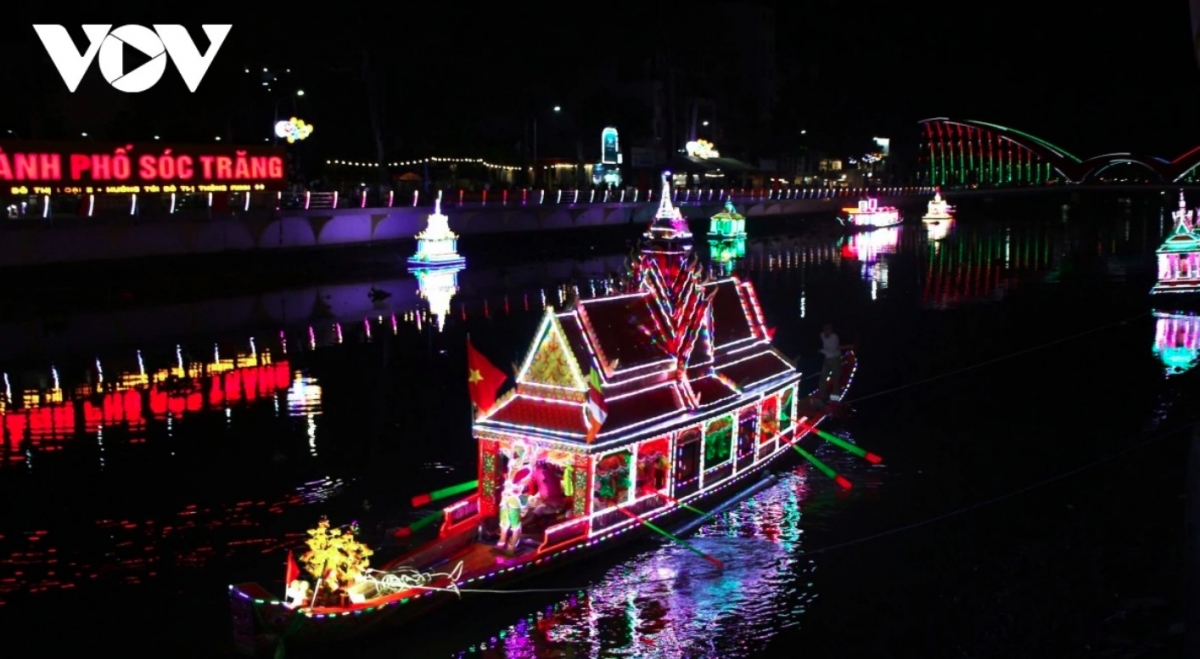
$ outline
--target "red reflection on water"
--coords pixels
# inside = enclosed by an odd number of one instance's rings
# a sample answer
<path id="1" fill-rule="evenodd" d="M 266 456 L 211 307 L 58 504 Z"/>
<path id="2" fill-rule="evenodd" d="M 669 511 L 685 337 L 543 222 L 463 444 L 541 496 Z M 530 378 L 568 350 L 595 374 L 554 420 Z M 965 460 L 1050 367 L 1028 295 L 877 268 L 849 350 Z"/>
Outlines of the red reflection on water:
<path id="1" fill-rule="evenodd" d="M 52 450 L 60 447 L 52 441 L 71 439 L 80 431 L 91 433 L 103 428 L 124 425 L 134 429 L 144 427 L 149 419 L 164 420 L 169 416 L 180 419 L 207 409 L 215 409 L 234 402 L 254 402 L 288 388 L 292 379 L 289 363 L 285 361 L 246 366 L 219 371 L 217 365 L 204 366 L 192 377 L 167 379 L 152 384 L 114 385 L 114 389 L 94 394 L 86 389 L 76 400 L 58 401 L 63 391 L 55 389 L 18 408 L 0 408 L 4 444 L 8 447 L 10 457 L 16 461 L 24 458 L 19 449 L 26 440 L 40 450 Z M 118 382 L 138 381 L 136 374 L 120 374 Z M 81 429 L 77 422 L 80 418 L 83 424 Z"/>
<path id="2" fill-rule="evenodd" d="M 94 529 L 74 529 L 57 543 L 48 529 L 0 534 L 0 606 L 15 593 L 30 594 L 68 589 L 92 580 L 136 584 L 159 575 L 161 569 L 203 566 L 214 560 L 232 559 L 238 551 L 266 552 L 296 543 L 297 537 L 259 537 L 259 528 L 290 507 L 310 504 L 312 483 L 278 499 L 187 507 L 171 520 L 96 520 Z M 193 366 L 186 375 L 181 367 L 149 376 L 141 373 L 121 373 L 107 390 L 96 392 L 87 386 L 77 388 L 74 399 L 62 400 L 63 389 L 26 394 L 18 407 L 6 407 L 0 396 L 0 447 L 12 460 L 24 460 L 26 447 L 42 451 L 62 448 L 62 442 L 109 427 L 144 428 L 150 420 L 183 419 L 204 411 L 221 409 L 233 401 L 250 403 L 288 389 L 292 380 L 288 361 L 272 363 L 267 352 L 260 356 L 240 356 L 237 361 Z M 240 563 L 252 562 L 252 557 L 237 558 Z M 327 490 L 329 483 L 316 483 Z M 322 490 L 317 500 L 328 494 Z"/>

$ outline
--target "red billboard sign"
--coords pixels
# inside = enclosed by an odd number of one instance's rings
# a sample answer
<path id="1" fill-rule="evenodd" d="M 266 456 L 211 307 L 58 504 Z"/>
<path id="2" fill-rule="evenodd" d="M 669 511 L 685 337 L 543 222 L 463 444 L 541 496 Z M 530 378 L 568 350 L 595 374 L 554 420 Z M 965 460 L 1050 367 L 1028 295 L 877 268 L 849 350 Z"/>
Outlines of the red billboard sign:
<path id="1" fill-rule="evenodd" d="M 104 194 L 242 192 L 275 191 L 284 189 L 286 181 L 285 153 L 282 148 L 211 145 L 165 145 L 159 142 L 127 144 L 90 142 L 64 143 L 29 141 L 0 141 L 0 192 L 7 191 L 13 194 Z"/>

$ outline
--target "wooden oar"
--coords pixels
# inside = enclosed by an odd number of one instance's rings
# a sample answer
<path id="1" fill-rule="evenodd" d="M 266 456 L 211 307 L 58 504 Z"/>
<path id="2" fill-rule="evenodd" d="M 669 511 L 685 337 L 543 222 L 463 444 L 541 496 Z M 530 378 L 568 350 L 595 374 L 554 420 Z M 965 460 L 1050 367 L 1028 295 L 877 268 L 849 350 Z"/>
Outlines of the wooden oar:
<path id="1" fill-rule="evenodd" d="M 457 495 L 478 488 L 478 479 L 465 483 L 433 491 L 429 493 L 416 496 L 411 500 L 414 507 L 420 507 L 435 501 Z"/>
<path id="2" fill-rule="evenodd" d="M 724 565 L 721 561 L 668 532 L 628 510 L 624 508 L 618 507 L 619 511 L 659 534 L 693 552 L 711 562 L 718 567 L 723 569 Z"/>
<path id="3" fill-rule="evenodd" d="M 807 430 L 814 433 L 826 441 L 855 455 L 866 460 L 872 464 L 878 464 L 882 462 L 882 457 L 865 450 L 849 442 L 809 424 L 799 422 L 796 424 Z"/>
<path id="4" fill-rule="evenodd" d="M 415 532 L 440 520 L 444 514 L 443 510 L 438 510 L 423 517 L 409 526 L 401 528 L 394 532 L 393 537 L 400 538 L 404 538 L 410 536 Z"/>
<path id="5" fill-rule="evenodd" d="M 791 447 L 825 475 L 831 478 L 840 486 L 844 489 L 848 490 L 852 488 L 852 484 L 849 480 L 838 474 L 831 468 L 813 455 L 796 444 L 791 444 Z"/>
<path id="6" fill-rule="evenodd" d="M 675 499 L 659 491 L 658 496 L 680 507 L 688 510 L 699 515 L 702 519 L 711 520 L 715 520 L 716 518 L 713 514 L 704 511 L 687 504 L 682 503 Z"/>

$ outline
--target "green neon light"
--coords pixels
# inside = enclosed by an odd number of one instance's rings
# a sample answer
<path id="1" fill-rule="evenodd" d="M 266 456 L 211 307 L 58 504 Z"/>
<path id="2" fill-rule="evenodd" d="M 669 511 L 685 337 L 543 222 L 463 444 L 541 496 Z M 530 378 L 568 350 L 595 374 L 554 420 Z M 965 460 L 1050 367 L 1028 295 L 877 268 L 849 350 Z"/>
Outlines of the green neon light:
<path id="1" fill-rule="evenodd" d="M 473 480 L 462 484 L 433 491 L 429 495 L 430 501 L 436 501 L 478 488 L 478 480 Z"/>
<path id="2" fill-rule="evenodd" d="M 998 129 L 1018 135 L 1025 138 L 1058 154 L 1066 157 L 1077 163 L 1082 163 L 1081 159 L 1074 155 L 1046 141 L 1031 135 L 1012 128 L 986 122 L 975 120 L 969 120 L 971 123 Z"/>
<path id="3" fill-rule="evenodd" d="M 414 532 L 419 530 L 435 522 L 440 521 L 444 513 L 444 511 L 439 510 L 424 517 L 411 525 L 410 525 L 409 529 Z"/>

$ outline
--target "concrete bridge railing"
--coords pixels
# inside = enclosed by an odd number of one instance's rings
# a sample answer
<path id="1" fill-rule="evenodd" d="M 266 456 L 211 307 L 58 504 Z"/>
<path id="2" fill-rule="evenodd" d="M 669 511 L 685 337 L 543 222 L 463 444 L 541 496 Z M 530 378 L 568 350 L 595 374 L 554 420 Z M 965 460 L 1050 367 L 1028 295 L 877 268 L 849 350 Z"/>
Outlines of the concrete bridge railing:
<path id="1" fill-rule="evenodd" d="M 340 208 L 211 214 L 193 212 L 179 215 L 65 218 L 0 222 L 0 238 L 8 248 L 0 251 L 0 268 L 120 259 L 360 245 L 411 239 L 425 227 L 431 207 L 406 207 L 382 208 Z M 444 206 L 452 229 L 462 236 L 643 224 L 650 222 L 658 203 L 617 203 L 486 206 Z M 761 198 L 740 203 L 737 210 L 750 218 L 838 211 L 849 202 L 840 196 L 796 199 Z M 677 204 L 688 219 L 708 218 L 722 209 L 723 201 L 689 200 Z M 930 191 L 915 188 L 901 195 L 879 197 L 881 203 L 897 205 L 923 203 Z"/>

